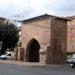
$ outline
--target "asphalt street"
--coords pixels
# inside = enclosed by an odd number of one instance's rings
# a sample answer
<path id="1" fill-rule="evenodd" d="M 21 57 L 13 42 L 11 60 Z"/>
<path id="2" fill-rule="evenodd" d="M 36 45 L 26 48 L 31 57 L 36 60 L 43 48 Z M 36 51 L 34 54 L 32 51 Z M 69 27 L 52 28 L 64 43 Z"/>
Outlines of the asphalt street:
<path id="1" fill-rule="evenodd" d="M 9 64 L 0 64 L 0 75 L 75 75 L 75 68 L 73 68 L 73 69 L 68 66 L 55 66 L 41 67 L 32 67 L 19 65 Z"/>

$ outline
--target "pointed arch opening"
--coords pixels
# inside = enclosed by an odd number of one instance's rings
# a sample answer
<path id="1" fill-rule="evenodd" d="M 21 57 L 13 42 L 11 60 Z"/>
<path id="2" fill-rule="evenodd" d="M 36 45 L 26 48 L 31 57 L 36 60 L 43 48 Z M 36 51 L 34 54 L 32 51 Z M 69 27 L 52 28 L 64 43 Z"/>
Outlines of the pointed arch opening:
<path id="1" fill-rule="evenodd" d="M 26 53 L 27 61 L 30 62 L 39 62 L 39 54 L 40 46 L 39 42 L 35 39 L 34 38 L 30 40 L 27 46 L 26 51 L 27 55 Z"/>

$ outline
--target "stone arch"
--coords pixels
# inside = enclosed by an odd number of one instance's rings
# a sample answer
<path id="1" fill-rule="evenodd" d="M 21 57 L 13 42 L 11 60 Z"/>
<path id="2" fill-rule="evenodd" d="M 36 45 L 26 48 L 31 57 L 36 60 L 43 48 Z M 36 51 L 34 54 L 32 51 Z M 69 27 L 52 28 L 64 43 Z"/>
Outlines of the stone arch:
<path id="1" fill-rule="evenodd" d="M 32 38 L 29 42 L 26 48 L 26 54 L 25 58 L 26 56 L 26 61 L 29 62 L 39 62 L 39 58 L 40 60 L 39 55 L 40 45 L 38 41 L 34 38 Z"/>

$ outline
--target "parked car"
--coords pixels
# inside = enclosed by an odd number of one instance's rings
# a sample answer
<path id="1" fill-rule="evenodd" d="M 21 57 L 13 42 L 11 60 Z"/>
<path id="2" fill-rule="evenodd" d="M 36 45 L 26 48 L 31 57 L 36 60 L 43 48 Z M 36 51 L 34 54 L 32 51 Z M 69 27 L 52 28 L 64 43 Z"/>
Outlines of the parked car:
<path id="1" fill-rule="evenodd" d="M 75 54 L 73 54 L 69 57 L 67 57 L 67 60 L 66 60 L 69 65 L 70 63 L 70 65 L 73 69 L 75 66 Z"/>
<path id="2" fill-rule="evenodd" d="M 12 59 L 11 52 L 7 52 L 3 53 L 0 57 L 0 59 L 4 59 L 7 60 L 5 59 L 9 60 Z"/>

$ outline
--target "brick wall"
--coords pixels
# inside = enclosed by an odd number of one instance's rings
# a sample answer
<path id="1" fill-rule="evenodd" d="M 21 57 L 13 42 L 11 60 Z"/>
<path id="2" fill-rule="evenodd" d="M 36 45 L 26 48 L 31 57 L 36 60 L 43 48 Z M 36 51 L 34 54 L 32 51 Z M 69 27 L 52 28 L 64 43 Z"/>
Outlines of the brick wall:
<path id="1" fill-rule="evenodd" d="M 23 24 L 21 28 L 22 32 L 21 30 L 22 36 L 22 43 L 23 41 L 22 45 L 26 50 L 27 45 L 30 41 L 33 37 L 34 38 L 39 42 L 40 46 L 41 49 L 40 50 L 42 49 L 44 53 L 45 49 L 45 46 L 49 44 L 50 44 L 50 21 L 51 23 L 50 18 L 45 18 L 47 19 L 42 19 L 38 21 L 39 20 L 33 21 L 30 23 L 28 23 L 24 25 Z M 42 56 L 43 58 L 45 56 L 45 54 L 41 56 L 39 56 L 40 58 L 40 62 L 44 61 L 45 63 L 46 59 L 43 60 Z M 25 52 L 26 52 L 26 51 L 25 50 Z M 40 52 L 41 51 L 39 51 L 39 52 Z M 25 59 L 26 59 L 26 58 L 25 57 Z"/>
<path id="2" fill-rule="evenodd" d="M 48 54 L 49 55 L 48 58 L 51 58 L 48 60 L 48 63 L 54 63 L 55 64 L 63 63 L 64 62 L 64 55 L 66 54 L 66 51 L 67 51 L 67 21 L 64 20 L 61 20 L 61 19 L 54 19 L 54 18 L 52 19 L 52 23 L 51 23 L 51 46 L 49 47 L 50 49 L 49 52 L 48 52 L 49 54 Z M 50 60 L 50 59 L 52 59 Z M 52 61 L 51 61 L 52 60 Z"/>
<path id="3" fill-rule="evenodd" d="M 64 61 L 64 56 L 66 52 L 67 48 L 67 21 L 62 19 L 58 18 L 47 17 L 47 18 L 36 20 L 34 20 L 28 23 L 23 24 L 21 27 L 22 42 L 22 47 L 25 48 L 25 53 L 24 57 L 25 55 L 24 60 L 26 61 L 27 56 L 26 52 L 27 54 L 27 49 L 26 51 L 27 46 L 30 41 L 30 40 L 34 38 L 35 39 L 39 42 L 40 46 L 40 51 L 39 49 L 40 57 L 39 55 L 40 59 L 40 63 L 55 64 L 63 63 Z"/>

